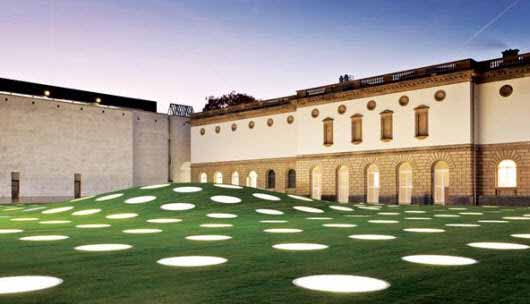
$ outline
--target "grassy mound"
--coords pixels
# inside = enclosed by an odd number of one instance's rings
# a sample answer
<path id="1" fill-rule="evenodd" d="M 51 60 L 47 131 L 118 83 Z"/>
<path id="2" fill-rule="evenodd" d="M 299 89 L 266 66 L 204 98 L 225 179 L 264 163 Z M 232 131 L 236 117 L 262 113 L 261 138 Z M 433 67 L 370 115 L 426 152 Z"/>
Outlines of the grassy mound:
<path id="1" fill-rule="evenodd" d="M 530 233 L 530 221 L 523 220 L 528 209 L 469 207 L 464 210 L 430 206 L 366 206 L 355 204 L 342 205 L 354 209 L 334 208 L 339 204 L 320 201 L 306 201 L 281 194 L 252 188 L 230 189 L 208 184 L 172 184 L 165 187 L 153 189 L 134 188 L 116 192 L 123 196 L 101 201 L 97 199 L 107 195 L 56 204 L 0 207 L 0 229 L 21 229 L 18 233 L 0 234 L 0 277 L 31 275 L 44 275 L 60 278 L 65 281 L 59 286 L 35 292 L 0 295 L 0 303 L 300 303 L 526 303 L 530 289 L 530 275 L 529 250 L 492 250 L 469 247 L 470 242 L 507 242 L 529 245 L 530 239 L 512 238 L 511 234 Z M 391 284 L 388 289 L 371 293 L 339 294 L 307 290 L 294 285 L 292 281 L 300 277 L 320 274 L 340 274 L 364 276 L 383 280 Z M 434 255 L 468 256 L 479 263 L 463 266 L 432 266 L 412 263 L 402 260 L 405 255 Z M 226 263 L 204 267 L 172 267 L 156 263 L 161 259 L 181 256 L 211 256 L 227 259 Z M 308 251 L 289 251 L 272 248 L 280 243 L 313 243 L 329 246 L 324 249 Z M 79 245 L 116 244 L 131 245 L 131 249 L 103 252 L 88 252 L 75 250 Z M 224 235 L 232 238 L 218 241 L 196 241 L 185 238 L 194 235 Z M 391 235 L 397 238 L 386 240 L 366 240 L 348 238 L 355 234 Z M 65 239 L 51 241 L 27 241 L 19 238 L 49 235 L 69 236 Z M 228 196 L 240 199 L 241 203 L 222 203 L 211 200 L 215 196 Z M 403 231 L 410 228 L 432 228 L 446 230 L 432 234 Z M 176 203 L 194 204 L 194 209 L 178 210 L 181 206 L 161 209 L 163 205 Z M 160 229 L 160 233 L 137 234 L 123 233 L 132 229 Z M 298 233 L 268 233 L 263 230 L 277 228 L 300 229 Z M 236 213 L 236 218 L 213 218 L 206 216 L 212 213 Z M 199 192 L 174 192 L 174 187 L 201 187 Z M 110 219 L 106 216 L 126 213 L 138 215 L 130 218 Z M 173 223 L 148 223 L 148 219 L 180 219 Z M 75 226 L 107 223 L 109 227 L 86 229 Z M 255 209 L 271 209 L 284 212 L 280 214 L 259 214 Z M 141 199 L 132 200 L 132 204 L 125 203 L 128 199 L 154 195 L 154 200 L 145 202 Z M 323 213 L 308 213 L 298 206 L 317 208 Z M 478 222 L 484 220 L 502 220 L 506 217 L 512 218 L 505 223 Z M 256 193 L 268 194 L 280 199 L 275 202 L 266 196 L 256 197 Z M 46 210 L 71 206 L 56 214 Z M 263 220 L 283 220 L 287 223 L 262 223 Z M 445 224 L 477 224 L 481 226 L 449 226 Z M 232 224 L 211 227 L 202 224 Z M 307 219 L 325 216 L 332 219 Z M 93 209 L 100 211 L 78 212 Z M 459 217 L 444 217 L 448 214 Z"/>

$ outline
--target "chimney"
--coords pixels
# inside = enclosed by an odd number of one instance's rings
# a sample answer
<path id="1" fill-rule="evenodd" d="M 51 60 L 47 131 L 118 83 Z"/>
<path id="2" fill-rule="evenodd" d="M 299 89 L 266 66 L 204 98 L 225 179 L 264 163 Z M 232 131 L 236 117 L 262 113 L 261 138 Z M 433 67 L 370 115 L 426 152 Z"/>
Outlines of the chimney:
<path id="1" fill-rule="evenodd" d="M 502 52 L 503 58 L 503 64 L 509 64 L 514 63 L 518 61 L 519 53 L 519 49 L 508 49 Z"/>

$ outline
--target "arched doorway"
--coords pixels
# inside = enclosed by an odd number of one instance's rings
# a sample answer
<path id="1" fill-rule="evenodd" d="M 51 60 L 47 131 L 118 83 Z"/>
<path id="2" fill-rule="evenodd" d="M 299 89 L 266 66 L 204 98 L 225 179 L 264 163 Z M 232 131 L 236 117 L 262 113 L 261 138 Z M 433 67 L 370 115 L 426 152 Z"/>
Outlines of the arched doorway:
<path id="1" fill-rule="evenodd" d="M 271 189 L 275 189 L 276 182 L 276 178 L 275 171 L 273 170 L 269 170 L 267 173 L 267 183 L 266 188 Z"/>
<path id="2" fill-rule="evenodd" d="M 435 204 L 440 204 L 444 205 L 447 202 L 449 185 L 450 184 L 449 177 L 449 167 L 446 161 L 439 161 L 434 164 L 433 170 L 433 199 Z"/>
<path id="3" fill-rule="evenodd" d="M 322 199 L 321 198 L 321 171 L 319 167 L 314 167 L 311 171 L 311 198 L 318 200 Z"/>
<path id="4" fill-rule="evenodd" d="M 340 166 L 337 170 L 336 177 L 336 189 L 337 201 L 341 203 L 347 203 L 349 200 L 349 172 L 348 167 L 344 166 Z"/>
<path id="5" fill-rule="evenodd" d="M 222 184 L 223 182 L 223 176 L 221 172 L 216 172 L 214 175 L 214 182 L 217 184 Z"/>
<path id="6" fill-rule="evenodd" d="M 257 188 L 257 182 L 258 176 L 256 172 L 255 171 L 251 171 L 248 175 L 246 181 L 246 182 L 247 187 Z"/>
<path id="7" fill-rule="evenodd" d="M 373 164 L 367 168 L 367 202 L 370 203 L 379 203 L 380 178 L 379 171 L 377 165 Z"/>
<path id="8" fill-rule="evenodd" d="M 233 172 L 231 178 L 231 184 L 234 185 L 239 185 L 239 174 L 236 170 L 236 172 Z"/>
<path id="9" fill-rule="evenodd" d="M 413 187 L 412 176 L 412 167 L 409 162 L 405 162 L 400 165 L 398 169 L 398 200 L 399 204 L 411 204 L 412 198 L 412 191 Z"/>
<path id="10" fill-rule="evenodd" d="M 207 183 L 207 174 L 203 172 L 203 173 L 200 174 L 200 183 Z"/>

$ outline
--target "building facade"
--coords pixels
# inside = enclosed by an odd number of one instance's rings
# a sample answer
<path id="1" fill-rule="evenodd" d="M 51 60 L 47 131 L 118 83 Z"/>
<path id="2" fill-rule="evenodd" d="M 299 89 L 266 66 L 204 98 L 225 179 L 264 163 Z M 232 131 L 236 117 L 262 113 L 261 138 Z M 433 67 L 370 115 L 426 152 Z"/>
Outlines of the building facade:
<path id="1" fill-rule="evenodd" d="M 507 50 L 501 58 L 479 62 L 468 59 L 358 80 L 350 80 L 326 86 L 297 91 L 296 95 L 192 115 L 191 142 L 192 181 L 241 184 L 342 202 L 445 204 L 530 204 L 530 124 L 526 121 L 530 114 L 530 54 L 521 55 L 515 50 Z"/>

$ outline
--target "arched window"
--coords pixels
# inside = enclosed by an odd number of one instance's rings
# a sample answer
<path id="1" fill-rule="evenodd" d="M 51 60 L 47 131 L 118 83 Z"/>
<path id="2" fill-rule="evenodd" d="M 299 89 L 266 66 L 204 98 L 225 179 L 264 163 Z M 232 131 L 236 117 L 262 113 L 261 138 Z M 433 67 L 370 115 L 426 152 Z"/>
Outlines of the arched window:
<path id="1" fill-rule="evenodd" d="M 214 182 L 218 184 L 222 184 L 223 182 L 223 176 L 221 172 L 216 172 L 214 175 Z"/>
<path id="2" fill-rule="evenodd" d="M 231 179 L 231 183 L 234 185 L 239 185 L 239 174 L 236 170 L 235 172 L 233 172 Z"/>
<path id="3" fill-rule="evenodd" d="M 269 170 L 267 173 L 267 188 L 272 189 L 276 188 L 275 187 L 275 172 L 273 170 Z"/>
<path id="4" fill-rule="evenodd" d="M 257 188 L 257 182 L 258 176 L 256 172 L 254 171 L 250 171 L 246 179 L 246 183 L 247 187 Z"/>
<path id="5" fill-rule="evenodd" d="M 517 168 L 516 163 L 512 160 L 503 160 L 498 164 L 497 173 L 497 187 L 502 188 L 513 188 L 517 187 Z"/>
<path id="6" fill-rule="evenodd" d="M 203 173 L 200 174 L 200 182 L 203 183 L 207 183 L 207 174 L 203 172 Z"/>
<path id="7" fill-rule="evenodd" d="M 296 172 L 294 169 L 290 169 L 288 172 L 287 177 L 287 188 L 292 189 L 296 188 Z"/>

